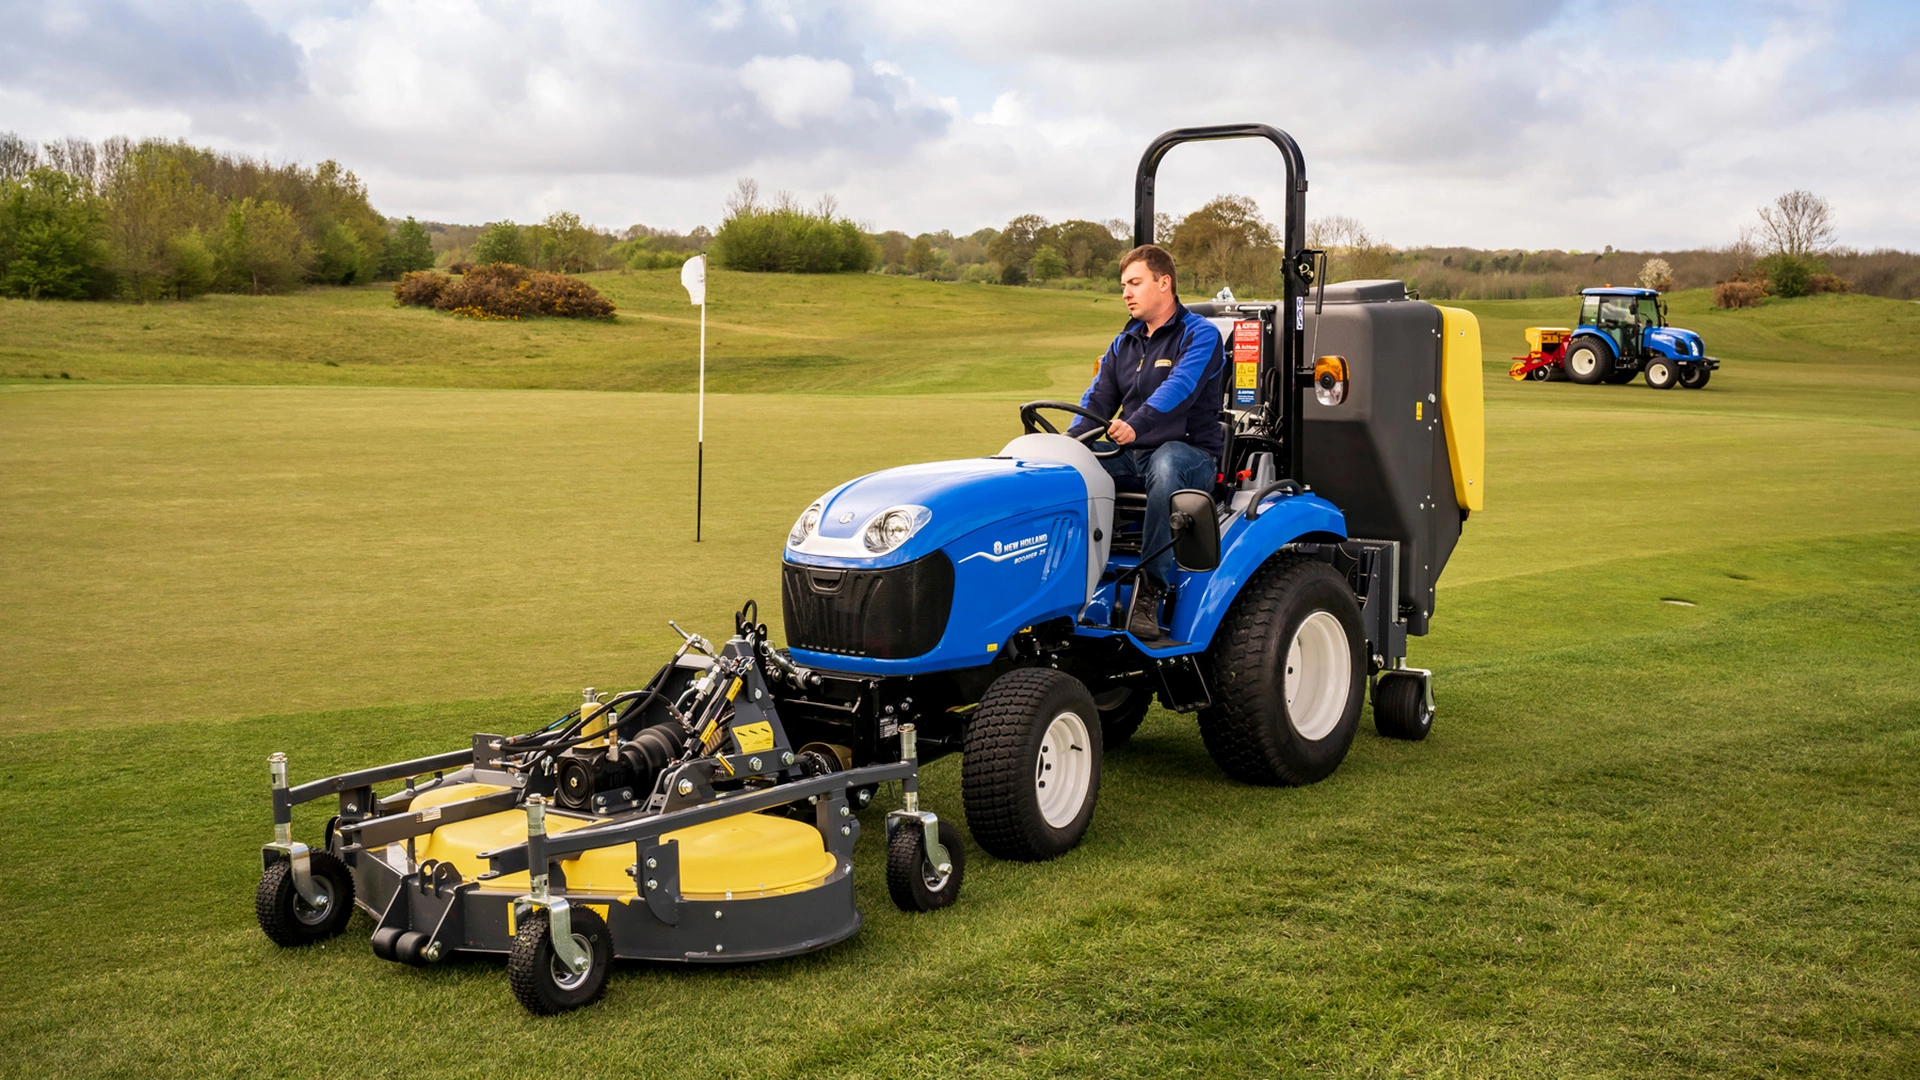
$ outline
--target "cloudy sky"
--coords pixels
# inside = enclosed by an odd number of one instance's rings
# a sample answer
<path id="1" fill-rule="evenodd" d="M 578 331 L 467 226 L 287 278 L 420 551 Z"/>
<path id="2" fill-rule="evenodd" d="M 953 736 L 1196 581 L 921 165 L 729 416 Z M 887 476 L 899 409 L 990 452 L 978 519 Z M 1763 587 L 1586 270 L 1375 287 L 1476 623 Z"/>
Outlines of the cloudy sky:
<path id="1" fill-rule="evenodd" d="M 1920 3 L 1559 3 L 1500 0 L 1142 3 L 1125 0 L 722 0 L 676 3 L 399 0 L 0 0 L 0 128 L 31 138 L 163 135 L 281 160 L 337 159 L 359 173 L 382 212 L 446 221 L 529 220 L 565 208 L 603 226 L 716 224 L 736 177 L 810 201 L 827 192 L 870 227 L 966 232 L 1029 211 L 1053 218 L 1130 216 L 1131 172 L 1151 137 L 1173 126 L 1261 120 L 1292 132 L 1307 156 L 1310 214 L 1347 213 L 1392 244 L 1661 249 L 1727 243 L 1772 195 L 1804 187 L 1831 199 L 1845 244 L 1920 248 Z M 1160 209 L 1187 210 L 1219 192 L 1247 193 L 1278 214 L 1279 157 L 1262 143 L 1181 147 L 1161 170 Z"/>

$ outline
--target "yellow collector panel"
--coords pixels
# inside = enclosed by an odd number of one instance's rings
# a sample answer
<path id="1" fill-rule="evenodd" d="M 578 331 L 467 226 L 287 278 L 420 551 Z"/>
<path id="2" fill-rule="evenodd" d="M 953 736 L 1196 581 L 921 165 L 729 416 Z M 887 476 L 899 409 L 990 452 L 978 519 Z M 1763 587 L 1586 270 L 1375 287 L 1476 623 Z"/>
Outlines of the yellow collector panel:
<path id="1" fill-rule="evenodd" d="M 1483 381 L 1480 334 L 1476 317 L 1466 310 L 1436 305 L 1442 314 L 1444 340 L 1440 402 L 1457 503 L 1469 512 L 1483 509 L 1485 447 Z"/>

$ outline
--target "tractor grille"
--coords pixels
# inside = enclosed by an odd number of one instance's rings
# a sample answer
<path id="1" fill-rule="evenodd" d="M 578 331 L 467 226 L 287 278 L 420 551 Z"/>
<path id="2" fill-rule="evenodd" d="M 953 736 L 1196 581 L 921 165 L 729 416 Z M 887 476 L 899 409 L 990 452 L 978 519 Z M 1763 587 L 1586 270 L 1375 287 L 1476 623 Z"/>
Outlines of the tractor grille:
<path id="1" fill-rule="evenodd" d="M 792 647 L 846 655 L 888 659 L 916 657 L 931 651 L 943 637 L 951 610 L 954 578 L 953 565 L 944 553 L 937 552 L 912 562 L 883 570 L 845 570 L 785 564 L 783 568 L 783 602 L 787 643 Z"/>

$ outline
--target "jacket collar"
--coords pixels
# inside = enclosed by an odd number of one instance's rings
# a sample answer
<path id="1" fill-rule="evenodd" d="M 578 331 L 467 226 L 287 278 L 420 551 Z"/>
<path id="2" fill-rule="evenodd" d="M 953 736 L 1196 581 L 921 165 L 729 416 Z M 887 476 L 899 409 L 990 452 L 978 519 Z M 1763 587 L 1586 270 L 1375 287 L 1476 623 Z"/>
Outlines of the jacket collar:
<path id="1" fill-rule="evenodd" d="M 1188 309 L 1183 304 L 1176 300 L 1174 311 L 1160 329 L 1165 330 L 1176 327 L 1182 324 L 1188 314 Z M 1140 338 L 1142 341 L 1149 340 L 1144 321 L 1137 318 L 1130 319 L 1123 333 Z"/>

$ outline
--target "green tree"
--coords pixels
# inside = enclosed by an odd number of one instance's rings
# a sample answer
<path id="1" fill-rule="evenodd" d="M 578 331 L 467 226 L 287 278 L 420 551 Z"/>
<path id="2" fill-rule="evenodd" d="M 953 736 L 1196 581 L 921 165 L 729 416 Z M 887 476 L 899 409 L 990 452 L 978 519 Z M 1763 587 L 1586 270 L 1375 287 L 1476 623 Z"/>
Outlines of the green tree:
<path id="1" fill-rule="evenodd" d="M 215 284 L 217 269 L 216 254 L 207 243 L 204 235 L 198 227 L 191 227 L 169 239 L 165 253 L 166 262 L 169 268 L 165 283 L 167 294 L 176 299 L 185 299 L 207 292 Z"/>
<path id="2" fill-rule="evenodd" d="M 0 181 L 0 294 L 30 298 L 76 299 L 85 296 L 97 278 L 104 258 L 98 210 L 91 194 L 78 178 L 50 168 L 35 168 L 22 180 Z"/>
<path id="3" fill-rule="evenodd" d="M 924 234 L 913 239 L 908 247 L 904 262 L 905 267 L 910 273 L 919 274 L 932 270 L 937 263 L 932 241 Z"/>
<path id="4" fill-rule="evenodd" d="M 382 277 L 397 278 L 409 272 L 431 269 L 435 261 L 431 240 L 426 228 L 411 216 L 397 225 L 387 243 L 382 268 Z"/>
<path id="5" fill-rule="evenodd" d="M 312 253 L 290 208 L 276 201 L 247 197 L 232 203 L 226 214 L 216 254 L 219 278 L 230 288 L 244 289 L 257 294 L 281 291 L 297 283 L 307 271 Z"/>
<path id="6" fill-rule="evenodd" d="M 987 244 L 987 252 L 990 258 L 1001 263 L 1004 268 L 1018 268 L 1024 272 L 1034 252 L 1041 242 L 1039 234 L 1047 227 L 1046 219 L 1038 215 L 1029 214 L 1016 217 Z"/>
<path id="7" fill-rule="evenodd" d="M 879 251 L 863 229 L 849 218 L 839 215 L 832 198 L 823 198 L 815 210 L 805 210 L 783 193 L 773 207 L 763 207 L 758 201 L 757 183 L 744 178 L 728 202 L 728 215 L 713 240 L 717 263 L 727 269 L 764 272 L 821 273 L 869 270 L 874 264 Z"/>
<path id="8" fill-rule="evenodd" d="M 485 265 L 504 263 L 527 265 L 530 261 L 526 243 L 521 228 L 509 219 L 487 224 L 473 247 L 473 259 L 476 264 Z"/>
<path id="9" fill-rule="evenodd" d="M 1279 261 L 1278 242 L 1270 225 L 1265 222 L 1252 198 L 1222 194 L 1179 222 L 1169 249 L 1191 284 L 1204 288 L 1217 284 L 1236 284 L 1244 288 L 1267 283 Z"/>
<path id="10" fill-rule="evenodd" d="M 1028 265 L 1034 280 L 1045 281 L 1060 277 L 1066 272 L 1066 262 L 1051 245 L 1041 245 L 1034 252 Z"/>
<path id="11" fill-rule="evenodd" d="M 1085 277 L 1101 272 L 1108 262 L 1116 259 L 1125 249 L 1107 225 L 1083 220 L 1071 220 L 1043 228 L 1036 236 L 1036 242 L 1053 248 L 1064 261 L 1066 276 Z"/>
<path id="12" fill-rule="evenodd" d="M 336 221 L 323 232 L 314 248 L 311 273 L 313 280 L 322 284 L 349 285 L 372 280 L 375 264 L 372 254 L 364 241 L 354 229 L 344 221 Z"/>
<path id="13" fill-rule="evenodd" d="M 118 145 L 109 147 L 102 193 L 109 268 L 124 293 L 143 302 L 165 294 L 178 268 L 170 261 L 169 246 L 175 238 L 193 227 L 215 227 L 220 220 L 217 198 L 193 173 L 206 165 L 197 152 L 183 145 L 154 141 L 136 146 Z"/>
<path id="14" fill-rule="evenodd" d="M 577 214 L 559 210 L 548 216 L 540 226 L 541 238 L 540 262 L 543 267 L 567 273 L 582 273 L 596 268 L 607 246 L 605 238 L 583 224 Z"/>

